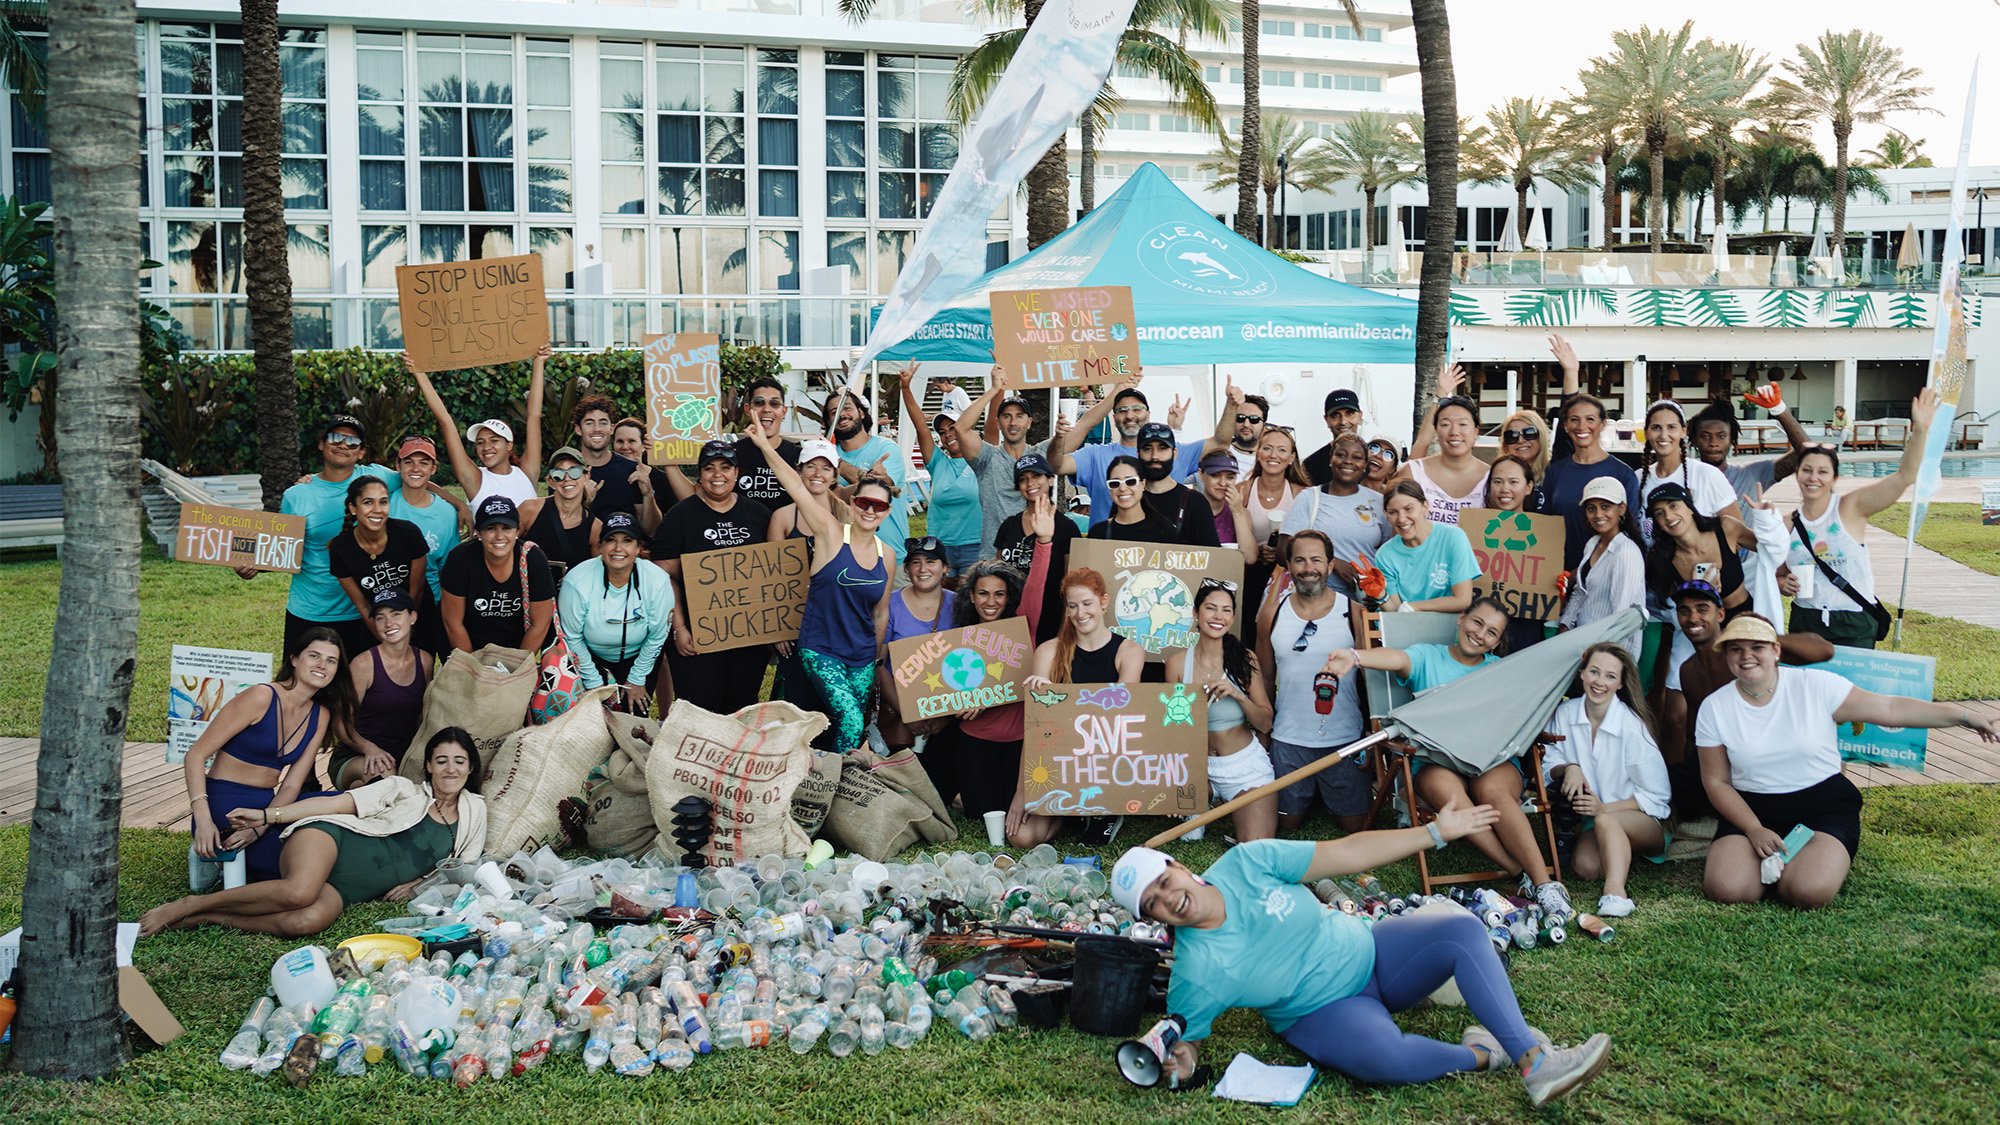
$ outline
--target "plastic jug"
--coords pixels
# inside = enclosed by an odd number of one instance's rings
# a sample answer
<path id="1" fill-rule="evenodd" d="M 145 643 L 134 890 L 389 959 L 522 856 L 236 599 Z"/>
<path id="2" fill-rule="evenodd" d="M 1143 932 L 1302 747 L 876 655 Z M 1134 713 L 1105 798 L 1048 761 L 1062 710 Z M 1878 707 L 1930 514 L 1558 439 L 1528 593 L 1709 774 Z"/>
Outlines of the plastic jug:
<path id="1" fill-rule="evenodd" d="M 460 990 L 447 979 L 427 976 L 415 979 L 401 992 L 397 1002 L 397 1018 L 419 1037 L 429 1030 L 452 1028 L 458 1020 L 461 1008 Z"/>
<path id="2" fill-rule="evenodd" d="M 271 986 L 281 1005 L 287 1007 L 304 1004 L 317 1008 L 325 1006 L 337 992 L 337 983 L 329 965 L 327 952 L 322 946 L 308 945 L 291 951 L 277 959 L 270 972 Z"/>

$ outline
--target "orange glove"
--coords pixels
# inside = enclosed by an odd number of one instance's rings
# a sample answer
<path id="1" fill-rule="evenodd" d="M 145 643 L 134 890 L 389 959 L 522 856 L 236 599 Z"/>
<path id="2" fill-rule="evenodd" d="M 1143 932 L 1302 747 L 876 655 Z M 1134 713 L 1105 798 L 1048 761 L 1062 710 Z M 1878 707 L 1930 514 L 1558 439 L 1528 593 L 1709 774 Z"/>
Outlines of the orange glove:
<path id="1" fill-rule="evenodd" d="M 1375 567 L 1364 554 L 1360 556 L 1355 564 L 1356 578 L 1356 586 L 1365 598 L 1379 603 L 1386 598 L 1387 579 L 1385 574 Z"/>
<path id="2" fill-rule="evenodd" d="M 1555 581 L 1559 599 L 1566 598 L 1573 583 L 1573 572 L 1566 570 L 1559 573 Z"/>
<path id="3" fill-rule="evenodd" d="M 1774 382 L 1758 386 L 1745 394 L 1745 400 L 1751 404 L 1776 413 L 1782 412 L 1785 408 L 1780 385 Z"/>

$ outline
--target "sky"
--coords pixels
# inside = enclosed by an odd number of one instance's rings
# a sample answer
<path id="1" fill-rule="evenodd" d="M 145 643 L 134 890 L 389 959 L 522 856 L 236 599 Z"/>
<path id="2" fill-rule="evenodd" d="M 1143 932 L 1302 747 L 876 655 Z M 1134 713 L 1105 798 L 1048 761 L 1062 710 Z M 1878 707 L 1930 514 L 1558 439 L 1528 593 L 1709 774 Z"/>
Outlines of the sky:
<path id="1" fill-rule="evenodd" d="M 1820 0 L 1813 4 L 1750 0 L 1667 0 L 1643 6 L 1580 0 L 1541 0 L 1532 4 L 1466 0 L 1449 7 L 1461 115 L 1476 118 L 1510 96 L 1556 97 L 1575 85 L 1575 76 L 1592 58 L 1610 52 L 1612 32 L 1645 24 L 1672 29 L 1691 19 L 1697 35 L 1747 44 L 1767 55 L 1776 74 L 1799 43 L 1815 40 L 1821 31 L 1860 28 L 1878 33 L 1924 73 L 1921 82 L 1934 90 L 1926 100 L 1938 113 L 1893 115 L 1888 124 L 1926 142 L 1922 152 L 1942 167 L 1955 163 L 1968 82 L 1981 44 L 1994 44 L 1983 61 L 1971 153 L 1972 164 L 2000 164 L 2000 4 L 1992 0 L 1899 0 L 1895 3 Z M 1855 156 L 1881 139 L 1882 126 L 1857 126 L 1853 148 Z M 1832 156 L 1831 129 L 1821 125 L 1817 142 L 1829 161 Z M 1413 75 L 1395 81 L 1400 89 L 1415 94 L 1418 79 Z"/>

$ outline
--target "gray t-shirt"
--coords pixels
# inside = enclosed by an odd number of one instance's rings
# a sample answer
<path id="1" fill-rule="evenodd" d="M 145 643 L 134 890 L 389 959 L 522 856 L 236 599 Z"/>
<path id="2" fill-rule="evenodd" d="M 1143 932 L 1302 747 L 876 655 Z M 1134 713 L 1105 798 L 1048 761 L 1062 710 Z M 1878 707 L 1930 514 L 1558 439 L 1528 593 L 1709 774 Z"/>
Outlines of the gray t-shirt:
<path id="1" fill-rule="evenodd" d="M 978 455 L 968 460 L 976 477 L 982 513 L 980 551 L 980 558 L 994 558 L 994 540 L 999 526 L 1007 517 L 1024 511 L 1025 503 L 1015 486 L 1014 468 L 1016 456 L 1009 454 L 1001 442 L 983 442 Z M 1046 457 L 1049 443 L 1045 441 L 1026 445 L 1024 453 L 1037 453 Z"/>
<path id="2" fill-rule="evenodd" d="M 1722 472 L 1741 503 L 1747 504 L 1753 500 L 1756 489 L 1760 484 L 1767 494 L 1774 486 L 1777 480 L 1776 470 L 1779 458 L 1767 458 L 1759 460 L 1727 463 L 1722 468 Z"/>
<path id="3" fill-rule="evenodd" d="M 1308 529 L 1316 529 L 1328 535 L 1332 542 L 1334 557 L 1350 563 L 1356 562 L 1364 551 L 1372 559 L 1391 533 L 1386 522 L 1381 494 L 1372 489 L 1360 488 L 1351 496 L 1333 496 L 1320 487 L 1300 493 L 1294 500 L 1280 529 L 1282 535 L 1291 536 Z M 1327 583 L 1346 596 L 1354 593 L 1346 583 L 1330 573 Z"/>

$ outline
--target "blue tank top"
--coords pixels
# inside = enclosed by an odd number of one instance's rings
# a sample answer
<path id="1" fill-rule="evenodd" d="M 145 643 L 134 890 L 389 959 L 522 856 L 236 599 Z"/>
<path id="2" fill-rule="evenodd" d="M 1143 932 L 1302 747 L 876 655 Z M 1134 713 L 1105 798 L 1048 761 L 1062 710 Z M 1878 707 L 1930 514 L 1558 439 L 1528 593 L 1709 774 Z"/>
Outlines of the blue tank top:
<path id="1" fill-rule="evenodd" d="M 914 616 L 905 603 L 906 589 L 890 597 L 886 641 L 890 642 L 933 633 L 947 627 L 944 623 L 952 619 L 954 600 L 954 592 L 941 589 L 936 619 L 930 620 Z"/>
<path id="2" fill-rule="evenodd" d="M 235 735 L 219 750 L 250 765 L 282 769 L 296 762 L 312 739 L 317 728 L 320 706 L 316 703 L 311 704 L 307 715 L 300 725 L 304 732 L 303 737 L 298 737 L 290 753 L 279 756 L 283 746 L 298 734 L 298 728 L 285 734 L 282 741 L 279 729 L 280 708 L 276 688 L 266 684 L 271 692 L 271 702 L 263 717 Z"/>
<path id="3" fill-rule="evenodd" d="M 889 554 L 878 542 L 878 557 L 873 567 L 862 568 L 855 558 L 843 528 L 843 542 L 838 553 L 812 576 L 798 646 L 852 665 L 871 664 L 878 656 L 873 613 L 886 587 L 888 572 L 883 560 Z"/>
<path id="4" fill-rule="evenodd" d="M 1233 698 L 1222 696 L 1210 701 L 1207 711 L 1207 729 L 1212 732 L 1232 729 L 1245 723 L 1245 717 L 1241 705 Z M 1184 660 L 1183 683 L 1195 685 L 1194 672 L 1195 665 L 1194 648 L 1189 647 Z"/>

